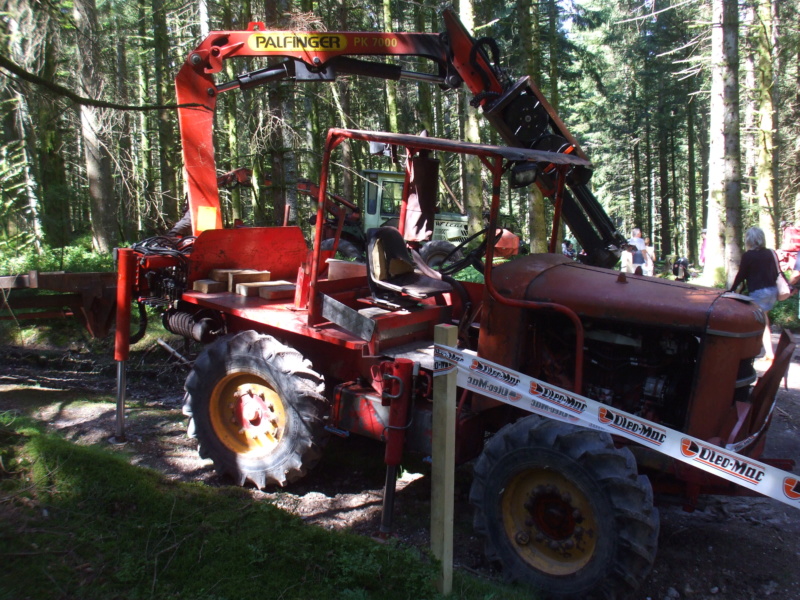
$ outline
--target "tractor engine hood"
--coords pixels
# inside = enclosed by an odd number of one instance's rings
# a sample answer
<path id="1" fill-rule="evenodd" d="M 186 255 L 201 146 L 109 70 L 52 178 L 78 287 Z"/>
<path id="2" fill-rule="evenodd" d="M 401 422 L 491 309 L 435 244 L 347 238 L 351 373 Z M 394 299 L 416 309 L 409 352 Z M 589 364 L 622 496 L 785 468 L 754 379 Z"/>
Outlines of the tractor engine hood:
<path id="1" fill-rule="evenodd" d="M 640 276 L 578 263 L 558 254 L 536 254 L 525 256 L 496 267 L 492 270 L 492 281 L 499 294 L 510 299 L 556 303 L 569 307 L 581 317 L 681 329 L 725 336 L 742 337 L 761 336 L 765 322 L 764 315 L 760 308 L 746 297 L 716 289 L 658 278 Z"/>

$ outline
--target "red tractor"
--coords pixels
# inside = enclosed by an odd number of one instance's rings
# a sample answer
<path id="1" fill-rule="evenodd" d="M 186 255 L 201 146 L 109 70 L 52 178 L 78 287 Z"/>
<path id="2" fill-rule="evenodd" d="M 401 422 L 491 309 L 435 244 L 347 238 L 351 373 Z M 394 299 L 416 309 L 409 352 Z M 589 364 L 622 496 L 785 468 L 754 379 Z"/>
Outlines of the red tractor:
<path id="1" fill-rule="evenodd" d="M 246 31 L 214 32 L 188 57 L 177 79 L 179 111 L 194 238 L 179 250 L 144 243 L 119 252 L 120 287 L 116 358 L 125 365 L 130 299 L 162 307 L 168 329 L 207 344 L 187 378 L 185 409 L 201 455 L 239 484 L 286 486 L 306 475 L 323 454 L 327 435 L 361 435 L 384 444 L 387 473 L 384 525 L 390 523 L 396 469 L 406 452 L 431 453 L 433 327 L 443 323 L 458 326 L 459 344 L 496 363 L 715 444 L 754 458 L 761 457 L 777 389 L 795 345 L 784 337 L 772 367 L 760 379 L 752 365 L 761 348 L 764 314 L 746 298 L 718 290 L 613 271 L 621 238 L 586 186 L 592 167 L 540 93 L 526 79 L 503 84 L 479 44 L 446 11 L 447 35 L 271 32 L 255 23 Z M 651 450 L 601 432 L 534 416 L 486 394 L 464 391 L 457 398 L 456 462 L 475 461 L 471 493 L 476 530 L 485 538 L 487 557 L 500 563 L 507 577 L 525 582 L 556 598 L 616 598 L 636 589 L 655 560 L 659 523 L 653 490 L 682 495 L 689 506 L 703 493 L 737 493 L 737 486 Z M 214 107 L 218 92 L 290 76 L 300 80 L 331 80 L 339 72 L 428 80 L 453 87 L 463 80 L 510 146 L 487 146 L 420 136 L 332 129 L 327 137 L 318 192 L 315 236 L 310 249 L 298 226 L 222 229 L 212 139 Z M 344 140 L 390 148 L 403 160 L 406 176 L 398 227 L 375 227 L 367 233 L 367 262 L 337 276 L 326 261 L 334 252 L 321 248 L 332 156 Z M 448 152 L 478 156 L 492 177 L 490 223 L 448 272 L 468 264 L 481 264 L 485 282 L 465 283 L 427 267 L 406 241 L 420 214 L 408 210 L 410 198 L 430 193 L 440 157 Z M 588 264 L 574 262 L 555 250 L 494 264 L 500 200 L 506 176 L 511 186 L 538 185 L 555 201 L 555 233 L 563 216 L 588 255 Z M 269 271 L 271 280 L 257 296 L 236 292 L 232 275 L 223 291 L 207 291 L 197 284 L 213 274 L 238 269 Z M 281 54 L 286 61 L 218 86 L 212 78 L 228 57 Z M 439 74 L 407 73 L 386 64 L 347 58 L 363 47 L 363 54 L 412 54 L 430 58 Z"/>

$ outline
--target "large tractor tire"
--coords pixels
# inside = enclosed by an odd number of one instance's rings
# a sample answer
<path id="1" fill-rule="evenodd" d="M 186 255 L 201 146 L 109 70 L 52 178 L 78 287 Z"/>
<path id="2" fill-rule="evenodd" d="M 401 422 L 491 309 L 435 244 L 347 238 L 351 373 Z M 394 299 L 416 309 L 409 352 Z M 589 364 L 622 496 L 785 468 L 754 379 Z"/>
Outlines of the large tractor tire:
<path id="1" fill-rule="evenodd" d="M 319 461 L 326 434 L 324 424 L 329 405 L 323 395 L 324 384 L 321 376 L 310 369 L 310 363 L 297 352 L 271 337 L 250 331 L 219 339 L 209 346 L 197 359 L 185 383 L 186 392 L 184 411 L 190 418 L 188 435 L 198 438 L 200 457 L 212 459 L 218 473 L 231 475 L 240 486 L 248 480 L 260 488 L 273 484 L 283 486 L 300 478 Z"/>
<path id="2" fill-rule="evenodd" d="M 637 588 L 650 571 L 655 557 L 659 527 L 658 512 L 653 506 L 652 489 L 646 477 L 638 476 L 634 457 L 628 449 L 615 448 L 610 435 L 531 415 L 505 427 L 489 440 L 475 467 L 470 499 L 475 509 L 474 529 L 485 537 L 487 558 L 500 563 L 507 579 L 527 583 L 550 599 L 614 599 L 623 597 Z"/>
<path id="3" fill-rule="evenodd" d="M 432 240 L 423 245 L 420 251 L 420 256 L 426 264 L 432 268 L 437 268 L 443 265 L 447 258 L 447 264 L 460 260 L 463 256 L 461 252 L 456 250 L 456 246 L 450 242 L 443 240 Z"/>
<path id="4" fill-rule="evenodd" d="M 349 241 L 344 239 L 340 239 L 337 251 L 337 255 L 345 259 L 350 259 L 355 261 L 353 262 L 365 263 L 366 259 L 364 253 L 358 249 L 356 245 Z M 333 250 L 334 244 L 334 240 L 331 238 L 322 241 L 320 248 L 323 250 Z"/>

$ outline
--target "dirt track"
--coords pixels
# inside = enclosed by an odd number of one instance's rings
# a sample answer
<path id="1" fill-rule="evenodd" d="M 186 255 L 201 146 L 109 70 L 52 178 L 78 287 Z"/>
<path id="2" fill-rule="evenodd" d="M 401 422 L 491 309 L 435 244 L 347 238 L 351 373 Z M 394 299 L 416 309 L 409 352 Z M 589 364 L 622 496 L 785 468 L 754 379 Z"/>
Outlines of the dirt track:
<path id="1" fill-rule="evenodd" d="M 655 569 L 635 598 L 658 600 L 673 598 L 745 600 L 769 598 L 800 599 L 800 511 L 766 498 L 715 498 L 708 498 L 701 509 L 688 514 L 679 507 L 661 504 L 661 531 Z M 0 410 L 16 409 L 41 419 L 70 439 L 82 444 L 103 444 L 114 431 L 114 365 L 102 364 L 82 353 L 60 358 L 45 352 L 32 353 L 5 348 L 0 351 Z M 328 528 L 349 528 L 368 535 L 378 531 L 384 474 L 380 451 L 367 441 L 333 439 L 321 464 L 307 478 L 285 490 L 252 491 L 254 499 L 267 499 L 302 516 L 306 521 Z M 184 436 L 184 417 L 180 414 L 182 368 L 170 365 L 163 356 L 145 366 L 132 363 L 129 378 L 130 407 L 127 414 L 128 444 L 108 447 L 128 455 L 133 463 L 154 468 L 175 479 L 201 481 L 213 486 L 229 484 L 214 473 L 209 462 L 198 459 L 193 442 Z M 429 485 L 424 464 L 416 466 L 399 483 L 394 526 L 398 536 L 412 544 L 427 545 L 429 498 Z M 800 362 L 795 357 L 790 368 L 787 391 L 781 388 L 766 455 L 793 458 L 800 464 Z M 501 577 L 482 557 L 481 543 L 471 532 L 471 511 L 468 503 L 469 467 L 457 470 L 455 556 L 458 567 L 490 577 Z M 84 399 L 105 393 L 109 401 L 86 403 Z"/>

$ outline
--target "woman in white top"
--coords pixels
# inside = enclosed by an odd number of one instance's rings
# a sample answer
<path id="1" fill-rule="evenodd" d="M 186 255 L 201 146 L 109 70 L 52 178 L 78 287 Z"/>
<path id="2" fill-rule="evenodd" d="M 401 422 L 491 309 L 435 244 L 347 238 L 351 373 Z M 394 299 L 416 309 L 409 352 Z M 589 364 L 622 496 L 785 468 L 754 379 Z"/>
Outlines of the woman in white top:
<path id="1" fill-rule="evenodd" d="M 654 256 L 655 258 L 654 248 L 651 244 L 651 240 L 648 236 L 645 240 L 645 247 L 643 251 L 645 262 L 643 269 L 643 274 L 647 276 L 653 276 L 654 272 Z"/>
<path id="2" fill-rule="evenodd" d="M 635 246 L 629 245 L 623 245 L 622 250 L 620 257 L 620 270 L 625 273 L 634 273 L 635 267 L 633 264 L 633 251 L 635 250 Z"/>

